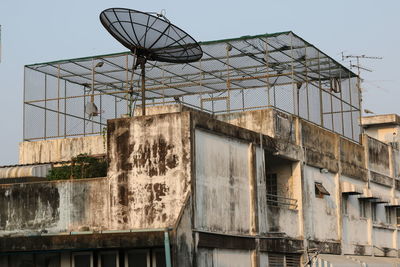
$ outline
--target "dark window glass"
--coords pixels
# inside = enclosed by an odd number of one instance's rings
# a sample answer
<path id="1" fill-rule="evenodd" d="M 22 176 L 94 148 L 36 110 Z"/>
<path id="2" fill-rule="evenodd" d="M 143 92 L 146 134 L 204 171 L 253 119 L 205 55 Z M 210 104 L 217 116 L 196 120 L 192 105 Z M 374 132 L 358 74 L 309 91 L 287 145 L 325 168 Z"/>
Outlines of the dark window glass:
<path id="1" fill-rule="evenodd" d="M 371 203 L 371 215 L 373 222 L 377 222 L 377 204 L 375 203 Z"/>
<path id="2" fill-rule="evenodd" d="M 152 267 L 165 267 L 166 265 L 165 258 L 165 254 L 164 250 L 159 250 L 161 251 L 155 251 L 155 253 L 156 265 Z"/>
<path id="3" fill-rule="evenodd" d="M 75 255 L 74 258 L 74 267 L 91 267 L 90 262 L 91 264 L 91 255 L 89 254 L 85 254 L 87 255 Z"/>
<path id="4" fill-rule="evenodd" d="M 266 178 L 267 190 L 267 199 L 268 205 L 273 206 L 277 206 L 278 203 L 277 198 L 278 191 L 277 180 L 277 174 L 275 173 L 269 173 L 271 174 L 267 174 Z"/>
<path id="5" fill-rule="evenodd" d="M 105 254 L 101 254 L 101 267 L 116 267 L 116 263 L 117 257 L 115 253 L 103 253 Z"/>
<path id="6" fill-rule="evenodd" d="M 12 267 L 34 267 L 33 256 L 32 254 L 13 254 L 12 256 L 11 254 L 9 260 L 10 258 L 9 266 Z"/>
<path id="7" fill-rule="evenodd" d="M 400 208 L 396 208 L 396 221 L 397 225 L 400 225 Z"/>
<path id="8" fill-rule="evenodd" d="M 128 267 L 148 267 L 147 262 L 147 258 L 148 252 L 146 251 L 129 251 L 128 254 Z"/>
<path id="9" fill-rule="evenodd" d="M 50 253 L 46 254 L 38 254 L 35 256 L 36 266 L 37 267 L 60 267 L 60 255 L 56 253 Z"/>

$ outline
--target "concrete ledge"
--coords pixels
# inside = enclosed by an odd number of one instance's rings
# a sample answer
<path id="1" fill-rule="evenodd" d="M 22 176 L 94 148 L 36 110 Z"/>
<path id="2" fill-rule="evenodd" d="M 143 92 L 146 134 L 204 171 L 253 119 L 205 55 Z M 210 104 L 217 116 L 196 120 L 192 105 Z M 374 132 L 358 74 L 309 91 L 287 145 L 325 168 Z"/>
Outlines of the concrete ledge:
<path id="1" fill-rule="evenodd" d="M 396 114 L 386 114 L 384 115 L 378 115 L 362 117 L 361 119 L 361 123 L 364 127 L 366 126 L 385 125 L 400 125 L 400 117 Z"/>
<path id="2" fill-rule="evenodd" d="M 309 240 L 309 248 L 317 248 L 320 253 L 329 254 L 333 254 L 340 255 L 341 253 L 341 246 L 340 242 L 329 242 L 325 241 Z"/>
<path id="3" fill-rule="evenodd" d="M 159 231 L 157 232 L 145 232 L 125 233 L 103 234 L 64 235 L 48 236 L 38 236 L 6 237 L 2 237 L 0 240 L 0 252 L 8 252 L 50 250 L 68 250 L 109 248 L 132 247 L 147 247 L 164 246 L 164 231 Z"/>
<path id="4" fill-rule="evenodd" d="M 209 248 L 234 249 L 251 250 L 255 249 L 255 238 L 253 237 L 225 235 L 212 233 L 198 232 L 198 237 L 199 239 L 198 243 L 198 247 Z"/>
<path id="5" fill-rule="evenodd" d="M 269 252 L 278 252 L 283 253 L 281 252 L 290 253 L 302 253 L 299 251 L 303 250 L 303 240 L 299 240 L 286 238 L 260 238 L 260 251 Z"/>
<path id="6" fill-rule="evenodd" d="M 378 184 L 391 188 L 393 184 L 393 178 L 389 177 L 385 175 L 380 174 L 376 172 L 370 171 L 371 177 L 371 181 Z"/>

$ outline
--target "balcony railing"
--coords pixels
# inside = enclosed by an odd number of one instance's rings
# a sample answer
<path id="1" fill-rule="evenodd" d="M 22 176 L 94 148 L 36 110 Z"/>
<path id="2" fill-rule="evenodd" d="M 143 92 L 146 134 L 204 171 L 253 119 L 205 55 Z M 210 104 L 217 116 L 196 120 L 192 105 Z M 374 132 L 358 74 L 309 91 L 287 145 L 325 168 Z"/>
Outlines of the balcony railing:
<path id="1" fill-rule="evenodd" d="M 289 198 L 271 194 L 266 194 L 267 198 L 267 204 L 268 206 L 272 206 L 290 209 L 297 209 L 298 206 L 297 201 L 298 203 L 297 199 Z"/>

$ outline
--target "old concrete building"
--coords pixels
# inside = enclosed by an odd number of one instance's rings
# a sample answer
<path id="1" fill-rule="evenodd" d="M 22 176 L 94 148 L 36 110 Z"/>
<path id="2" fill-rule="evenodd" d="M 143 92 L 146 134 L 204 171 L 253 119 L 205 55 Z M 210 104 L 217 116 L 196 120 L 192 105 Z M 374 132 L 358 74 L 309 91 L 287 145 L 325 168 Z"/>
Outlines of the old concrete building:
<path id="1" fill-rule="evenodd" d="M 200 62 L 182 65 L 150 63 L 147 71 L 146 116 L 141 116 L 140 95 L 135 94 L 139 77 L 130 70 L 132 55 L 125 53 L 29 65 L 25 66 L 24 121 L 24 139 L 19 148 L 20 161 L 18 165 L 0 167 L 0 266 L 102 267 L 217 266 L 222 267 L 263 266 L 303 266 L 310 260 L 314 266 L 399 266 L 400 233 L 399 229 L 400 185 L 399 118 L 396 114 L 361 118 L 359 81 L 356 75 L 292 32 L 284 32 L 201 43 L 205 55 Z M 102 178 L 91 175 L 88 164 L 74 160 L 82 154 L 106 160 L 107 169 Z M 66 171 L 67 176 L 49 180 L 49 173 L 58 168 Z M 93 95 L 99 112 L 87 112 L 87 102 Z M 76 175 L 72 170 L 78 165 L 81 171 Z"/>

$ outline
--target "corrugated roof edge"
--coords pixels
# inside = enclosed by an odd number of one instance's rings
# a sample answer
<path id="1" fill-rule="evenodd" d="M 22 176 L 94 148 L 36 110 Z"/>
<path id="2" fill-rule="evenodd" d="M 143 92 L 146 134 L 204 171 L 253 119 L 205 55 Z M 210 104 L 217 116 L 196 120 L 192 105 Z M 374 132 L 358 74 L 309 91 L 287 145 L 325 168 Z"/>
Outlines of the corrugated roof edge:
<path id="1" fill-rule="evenodd" d="M 350 73 L 352 74 L 352 77 L 358 77 L 355 73 L 325 53 L 315 46 L 293 32 L 291 31 L 285 31 L 279 32 L 269 34 L 269 33 L 262 34 L 256 35 L 248 35 L 240 37 L 215 40 L 199 42 L 200 45 L 209 45 L 217 43 L 221 43 L 230 41 L 234 41 L 251 39 L 265 37 L 272 37 L 285 34 L 293 34 L 295 37 L 300 39 L 308 45 L 313 47 L 319 51 L 328 58 L 339 65 L 340 65 Z M 52 64 L 67 63 L 72 61 L 85 60 L 93 59 L 111 56 L 126 55 L 132 53 L 129 51 L 124 51 L 126 52 L 121 52 L 106 54 L 83 57 L 67 59 L 47 62 L 37 63 L 25 65 L 25 67 L 32 67 L 40 65 Z"/>

